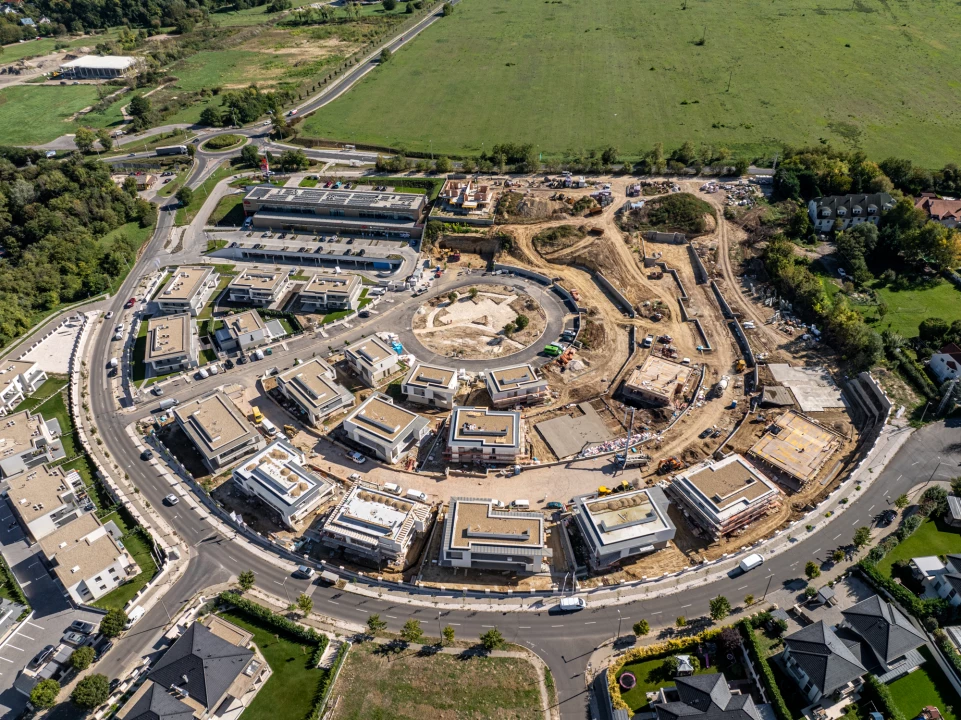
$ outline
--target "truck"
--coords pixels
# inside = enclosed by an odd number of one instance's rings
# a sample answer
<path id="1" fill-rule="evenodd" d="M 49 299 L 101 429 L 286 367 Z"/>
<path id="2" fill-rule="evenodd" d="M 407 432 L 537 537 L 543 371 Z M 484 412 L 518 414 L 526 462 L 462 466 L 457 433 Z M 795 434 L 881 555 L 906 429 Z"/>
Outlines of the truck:
<path id="1" fill-rule="evenodd" d="M 156 156 L 181 155 L 185 155 L 189 153 L 186 145 L 174 145 L 172 146 L 164 146 L 156 148 Z"/>

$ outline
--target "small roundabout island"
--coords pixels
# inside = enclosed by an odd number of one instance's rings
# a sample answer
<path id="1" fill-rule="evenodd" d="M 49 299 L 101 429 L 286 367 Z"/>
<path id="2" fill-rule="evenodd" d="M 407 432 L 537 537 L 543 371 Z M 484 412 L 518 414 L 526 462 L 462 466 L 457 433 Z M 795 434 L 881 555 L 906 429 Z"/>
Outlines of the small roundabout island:
<path id="1" fill-rule="evenodd" d="M 246 144 L 249 140 L 247 136 L 229 133 L 214 136 L 201 143 L 200 150 L 207 152 L 224 152 L 236 149 Z"/>

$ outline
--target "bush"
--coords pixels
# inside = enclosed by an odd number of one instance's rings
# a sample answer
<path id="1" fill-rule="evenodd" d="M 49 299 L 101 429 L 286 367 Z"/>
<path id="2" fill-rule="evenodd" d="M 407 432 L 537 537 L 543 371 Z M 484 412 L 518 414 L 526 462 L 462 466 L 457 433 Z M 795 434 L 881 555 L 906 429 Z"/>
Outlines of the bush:
<path id="1" fill-rule="evenodd" d="M 706 202 L 689 193 L 674 193 L 669 195 L 657 197 L 646 203 L 643 208 L 631 211 L 622 222 L 623 229 L 628 230 L 650 229 L 679 232 L 690 234 L 700 234 L 707 231 L 706 215 L 716 216 L 714 208 Z"/>
<path id="2" fill-rule="evenodd" d="M 873 675 L 867 674 L 864 679 L 862 690 L 862 700 L 874 703 L 880 713 L 888 720 L 906 720 L 904 715 L 894 701 L 888 686 L 880 681 Z"/>
<path id="3" fill-rule="evenodd" d="M 762 652 L 750 623 L 742 620 L 738 625 L 745 643 L 750 659 L 757 669 L 771 705 L 778 720 L 793 720 L 793 717 L 785 702 L 769 664 Z"/>
<path id="4" fill-rule="evenodd" d="M 304 642 L 317 645 L 321 655 L 327 645 L 328 639 L 312 628 L 304 627 L 278 614 L 231 591 L 224 591 L 217 597 L 220 603 L 232 606 L 268 625 L 284 632 Z"/>
<path id="5" fill-rule="evenodd" d="M 95 652 L 93 648 L 89 646 L 85 646 L 75 649 L 69 659 L 71 665 L 75 670 L 80 671 L 84 670 L 92 664 L 95 656 Z"/>
<path id="6" fill-rule="evenodd" d="M 40 681 L 33 689 L 30 694 L 30 701 L 38 710 L 48 709 L 52 707 L 56 704 L 61 688 L 60 684 L 56 680 L 48 679 Z"/>
<path id="7" fill-rule="evenodd" d="M 204 148 L 208 150 L 220 150 L 235 146 L 244 140 L 244 137 L 236 134 L 222 134 L 211 138 L 204 143 Z"/>

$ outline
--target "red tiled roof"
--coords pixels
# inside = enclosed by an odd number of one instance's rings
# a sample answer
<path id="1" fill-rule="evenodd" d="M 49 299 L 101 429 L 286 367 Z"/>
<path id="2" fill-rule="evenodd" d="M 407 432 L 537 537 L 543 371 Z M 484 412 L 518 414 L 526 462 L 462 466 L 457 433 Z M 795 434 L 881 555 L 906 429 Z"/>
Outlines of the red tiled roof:
<path id="1" fill-rule="evenodd" d="M 956 220 L 961 220 L 961 200 L 948 200 L 927 196 L 923 196 L 915 202 L 915 207 L 923 210 L 932 218 L 940 220 L 948 218 L 952 218 Z"/>

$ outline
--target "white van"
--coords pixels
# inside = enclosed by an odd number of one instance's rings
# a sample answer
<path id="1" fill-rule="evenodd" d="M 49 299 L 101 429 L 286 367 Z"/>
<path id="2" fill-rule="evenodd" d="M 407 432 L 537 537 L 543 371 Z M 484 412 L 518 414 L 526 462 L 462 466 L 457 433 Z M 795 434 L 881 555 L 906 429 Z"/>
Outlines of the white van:
<path id="1" fill-rule="evenodd" d="M 581 610 L 587 607 L 586 602 L 583 598 L 577 597 L 565 597 L 560 600 L 559 606 L 562 611 L 567 612 L 572 612 Z"/>
<path id="2" fill-rule="evenodd" d="M 519 509 L 523 509 L 525 510 L 530 508 L 530 504 L 529 500 L 525 499 L 517 499 L 511 502 L 511 508 Z"/>
<path id="3" fill-rule="evenodd" d="M 273 436 L 277 434 L 279 429 L 275 426 L 269 419 L 265 418 L 260 423 L 261 427 L 269 436 Z"/>
<path id="4" fill-rule="evenodd" d="M 392 494 L 399 495 L 402 493 L 402 487 L 395 483 L 387 483 L 382 487 L 385 491 Z"/>
<path id="5" fill-rule="evenodd" d="M 112 368 L 117 368 L 119 364 L 119 359 L 117 358 L 111 358 L 109 362 L 109 367 Z"/>
<path id="6" fill-rule="evenodd" d="M 428 498 L 426 494 L 421 491 L 413 489 L 409 489 L 406 494 L 407 498 L 415 500 L 422 502 L 427 502 Z"/>
<path id="7" fill-rule="evenodd" d="M 742 559 L 739 564 L 740 569 L 745 573 L 760 566 L 764 562 L 764 558 L 760 554 L 751 554 Z"/>
<path id="8" fill-rule="evenodd" d="M 208 373 L 211 375 L 217 375 L 220 371 L 220 367 L 215 363 L 214 363 L 207 366 Z"/>
<path id="9" fill-rule="evenodd" d="M 209 373 L 205 369 L 201 368 L 197 373 L 197 377 L 200 379 L 206 379 L 209 377 Z"/>
<path id="10" fill-rule="evenodd" d="M 145 609 L 141 606 L 137 606 L 132 609 L 128 615 L 128 620 L 123 629 L 129 629 L 138 621 L 142 618 L 145 613 Z"/>

